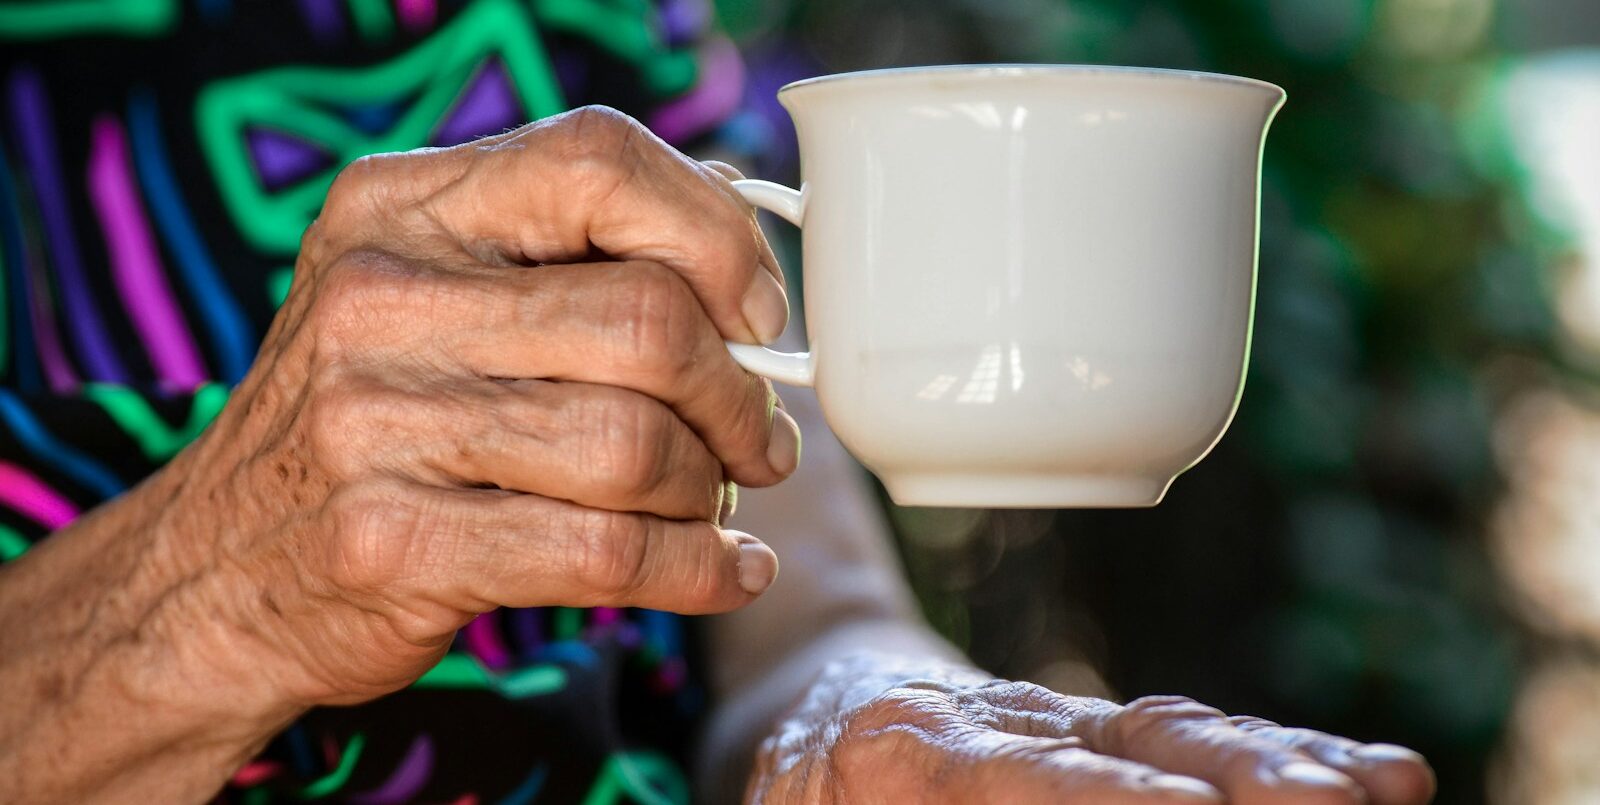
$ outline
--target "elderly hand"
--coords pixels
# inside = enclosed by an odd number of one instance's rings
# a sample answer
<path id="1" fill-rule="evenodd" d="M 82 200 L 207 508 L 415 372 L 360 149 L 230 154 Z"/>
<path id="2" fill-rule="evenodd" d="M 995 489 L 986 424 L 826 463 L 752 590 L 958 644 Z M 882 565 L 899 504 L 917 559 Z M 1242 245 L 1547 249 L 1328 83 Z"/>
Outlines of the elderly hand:
<path id="1" fill-rule="evenodd" d="M 1100 804 L 1231 802 L 1241 805 L 1419 805 L 1432 798 L 1433 772 L 1418 754 L 1397 746 L 1361 743 L 1305 729 L 1286 728 L 1257 718 L 1235 717 L 1182 697 L 1147 697 L 1122 706 L 1101 699 L 1064 696 L 1035 685 L 995 680 L 969 670 L 942 666 L 912 675 L 877 658 L 863 657 L 830 666 L 803 701 L 762 746 L 746 798 L 758 803 L 1057 802 Z"/>
<path id="2" fill-rule="evenodd" d="M 367 157 L 342 171 L 303 242 L 291 293 L 271 328 L 256 363 L 212 428 L 153 480 L 97 517 L 122 519 L 123 542 L 147 548 L 139 567 L 116 570 L 114 551 L 94 558 L 106 576 L 134 581 L 86 592 L 63 591 L 51 601 L 110 595 L 134 604 L 107 608 L 101 618 L 124 617 L 150 655 L 128 663 L 138 679 L 118 681 L 145 697 L 170 697 L 173 681 L 227 691 L 232 714 L 366 700 L 402 687 L 436 663 L 464 623 L 495 606 L 641 606 L 695 614 L 735 609 L 762 593 L 777 571 L 774 553 L 750 536 L 718 528 L 732 483 L 770 486 L 794 471 L 799 433 L 768 385 L 731 361 L 722 339 L 765 340 L 780 332 L 788 316 L 781 275 L 751 213 L 720 170 L 685 158 L 620 113 L 589 107 L 462 147 Z"/>

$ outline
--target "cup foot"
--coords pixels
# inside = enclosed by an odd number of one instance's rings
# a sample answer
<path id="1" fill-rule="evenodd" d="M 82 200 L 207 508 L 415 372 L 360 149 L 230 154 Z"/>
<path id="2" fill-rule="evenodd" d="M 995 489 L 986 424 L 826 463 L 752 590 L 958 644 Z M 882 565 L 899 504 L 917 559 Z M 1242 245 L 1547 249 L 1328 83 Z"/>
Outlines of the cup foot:
<path id="1" fill-rule="evenodd" d="M 1130 508 L 1155 506 L 1163 498 L 1173 479 L 1130 476 L 1105 476 L 1021 474 L 897 473 L 880 477 L 893 500 L 903 506 L 994 508 Z"/>

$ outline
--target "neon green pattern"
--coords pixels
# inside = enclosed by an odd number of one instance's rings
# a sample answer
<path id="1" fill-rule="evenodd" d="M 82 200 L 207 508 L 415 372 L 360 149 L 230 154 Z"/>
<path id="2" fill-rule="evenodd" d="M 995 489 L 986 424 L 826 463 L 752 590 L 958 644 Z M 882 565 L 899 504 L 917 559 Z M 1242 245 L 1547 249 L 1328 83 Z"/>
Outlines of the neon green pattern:
<path id="1" fill-rule="evenodd" d="M 386 39 L 393 34 L 395 22 L 386 0 L 349 0 L 351 15 L 363 38 L 369 41 L 380 41 Z"/>
<path id="2" fill-rule="evenodd" d="M 444 114 L 485 59 L 497 56 L 510 74 L 524 108 L 534 118 L 562 112 L 564 100 L 527 10 L 516 0 L 482 0 L 462 12 L 455 20 L 417 47 L 391 61 L 365 69 L 286 67 L 211 83 L 201 91 L 195 108 L 201 144 L 235 225 L 252 245 L 268 253 L 293 254 L 303 231 L 315 215 L 339 167 L 357 157 L 376 152 L 405 150 L 425 146 Z M 337 157 L 334 166 L 284 191 L 272 194 L 255 176 L 244 133 L 251 125 L 276 129 L 322 146 Z M 379 135 L 369 135 L 344 119 L 329 107 L 390 102 L 415 95 L 416 99 L 393 127 Z"/>
<path id="3" fill-rule="evenodd" d="M 292 266 L 274 270 L 267 278 L 267 292 L 274 308 L 281 307 L 288 295 L 292 285 L 293 271 Z"/>
<path id="4" fill-rule="evenodd" d="M 143 37 L 158 36 L 170 30 L 177 21 L 177 0 L 51 0 L 28 2 L 0 2 L 0 40 L 40 39 L 79 34 L 101 33 Z"/>
<path id="5" fill-rule="evenodd" d="M 31 547 L 29 541 L 18 532 L 8 527 L 0 525 L 0 562 L 7 562 L 20 556 Z"/>
<path id="6" fill-rule="evenodd" d="M 691 51 L 669 49 L 654 22 L 654 11 L 649 0 L 535 0 L 535 11 L 540 21 L 551 28 L 582 36 L 638 69 L 648 87 L 659 95 L 675 95 L 688 89 L 696 81 L 698 68 L 694 55 Z"/>
<path id="7" fill-rule="evenodd" d="M 607 758 L 594 784 L 583 801 L 583 805 L 609 805 L 620 802 L 624 796 L 644 805 L 681 805 L 690 801 L 687 782 L 672 761 L 656 753 L 644 751 L 616 752 Z"/>
<path id="8" fill-rule="evenodd" d="M 321 798 L 338 790 L 348 781 L 365 746 L 365 734 L 357 733 L 351 737 L 342 754 L 338 764 L 333 771 L 309 784 L 300 792 L 300 796 L 305 799 Z"/>
<path id="9" fill-rule="evenodd" d="M 102 408 L 126 432 L 135 440 L 146 457 L 153 462 L 164 463 L 201 433 L 224 407 L 230 392 L 224 384 L 210 383 L 199 388 L 194 395 L 188 421 L 181 427 L 173 428 L 164 421 L 138 392 L 128 387 L 101 383 L 89 383 L 83 389 L 83 394 Z"/>
<path id="10" fill-rule="evenodd" d="M 538 664 L 501 674 L 489 671 L 472 655 L 451 653 L 444 656 L 438 664 L 413 683 L 412 687 L 422 689 L 483 689 L 494 690 L 507 698 L 522 699 L 558 692 L 567 686 L 567 672 L 561 667 L 551 664 Z"/>

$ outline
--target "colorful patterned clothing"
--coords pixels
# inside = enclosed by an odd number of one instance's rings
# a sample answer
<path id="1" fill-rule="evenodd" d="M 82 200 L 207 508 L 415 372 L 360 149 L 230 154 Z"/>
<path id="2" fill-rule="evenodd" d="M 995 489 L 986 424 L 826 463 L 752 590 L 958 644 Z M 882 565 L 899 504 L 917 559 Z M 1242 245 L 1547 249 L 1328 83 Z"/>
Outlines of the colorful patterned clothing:
<path id="1" fill-rule="evenodd" d="M 742 63 L 731 42 L 709 30 L 710 9 L 700 0 L 0 0 L 0 477 L 0 560 L 7 560 L 157 469 L 199 433 L 224 405 L 286 290 L 298 242 L 339 166 L 365 153 L 458 143 L 583 103 L 606 103 L 633 113 L 670 141 L 683 146 L 720 126 L 743 95 Z M 701 700 L 681 619 L 648 610 L 497 610 L 465 627 L 447 658 L 409 689 L 362 707 L 316 710 L 281 736 L 220 795 L 224 801 L 329 800 L 365 803 L 683 802 L 689 797 L 681 763 Z"/>

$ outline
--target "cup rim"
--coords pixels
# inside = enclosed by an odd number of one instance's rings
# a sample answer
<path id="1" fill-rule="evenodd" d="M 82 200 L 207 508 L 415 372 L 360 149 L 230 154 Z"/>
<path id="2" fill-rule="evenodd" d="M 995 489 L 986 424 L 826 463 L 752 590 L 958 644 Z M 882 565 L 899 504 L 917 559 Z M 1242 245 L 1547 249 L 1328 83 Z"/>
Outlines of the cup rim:
<path id="1" fill-rule="evenodd" d="M 1191 81 L 1231 85 L 1265 90 L 1284 98 L 1287 93 L 1281 86 L 1259 79 L 1220 73 L 1169 68 L 1083 64 L 1025 64 L 964 64 L 900 67 L 847 72 L 817 76 L 791 82 L 778 89 L 779 96 L 798 90 L 839 83 L 890 82 L 933 75 L 948 75 L 958 78 L 988 79 L 1033 76 L 1062 77 L 1079 77 L 1101 75 L 1131 78 L 1145 78 L 1163 81 Z"/>

